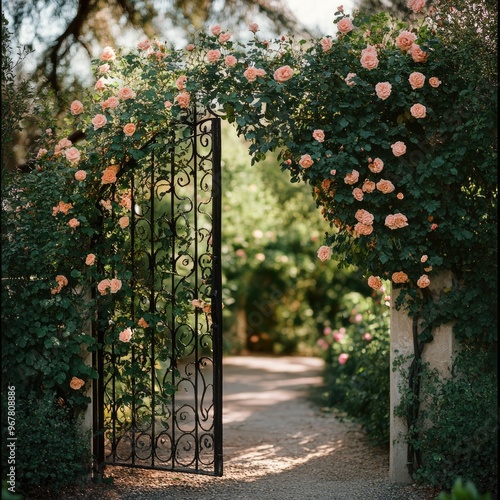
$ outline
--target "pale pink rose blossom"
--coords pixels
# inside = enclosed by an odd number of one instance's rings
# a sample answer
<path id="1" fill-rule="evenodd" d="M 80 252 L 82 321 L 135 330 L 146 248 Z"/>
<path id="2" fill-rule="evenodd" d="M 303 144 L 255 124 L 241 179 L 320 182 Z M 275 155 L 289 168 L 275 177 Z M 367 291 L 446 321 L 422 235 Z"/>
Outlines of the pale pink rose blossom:
<path id="1" fill-rule="evenodd" d="M 332 169 L 330 172 L 331 175 L 334 176 L 335 176 L 337 171 L 335 170 L 337 169 Z"/>
<path id="2" fill-rule="evenodd" d="M 425 7 L 426 1 L 424 0 L 408 0 L 407 3 L 407 7 L 413 11 L 414 13 L 418 13 Z"/>
<path id="3" fill-rule="evenodd" d="M 253 33 L 257 33 L 255 32 L 259 31 L 259 25 L 256 23 L 252 23 L 248 26 L 249 30 Z"/>
<path id="4" fill-rule="evenodd" d="M 192 51 L 195 49 L 195 45 L 191 43 L 192 44 L 188 44 L 186 48 L 186 50 L 191 52 Z"/>
<path id="5" fill-rule="evenodd" d="M 387 99 L 390 95 L 392 90 L 392 85 L 388 82 L 380 82 L 376 84 L 375 89 L 376 93 L 379 98 L 383 100 Z"/>
<path id="6" fill-rule="evenodd" d="M 368 180 L 365 180 L 362 186 L 362 191 L 367 193 L 371 193 L 376 190 L 376 186 L 374 182 L 367 179 Z"/>
<path id="7" fill-rule="evenodd" d="M 80 221 L 78 219 L 74 218 L 73 218 L 69 220 L 68 225 L 73 229 L 74 229 L 79 226 L 80 226 Z"/>
<path id="8" fill-rule="evenodd" d="M 177 95 L 175 99 L 181 108 L 185 108 L 189 107 L 190 101 L 190 96 L 189 92 L 185 91 L 184 91 Z"/>
<path id="9" fill-rule="evenodd" d="M 344 9 L 343 5 L 341 5 L 337 7 L 337 11 L 339 12 L 343 12 L 344 10 Z"/>
<path id="10" fill-rule="evenodd" d="M 87 174 L 85 170 L 78 170 L 75 174 L 74 176 L 77 181 L 84 181 L 86 178 Z"/>
<path id="11" fill-rule="evenodd" d="M 208 51 L 206 56 L 208 61 L 208 62 L 212 63 L 217 61 L 221 57 L 221 53 L 220 50 L 216 49 L 214 49 Z"/>
<path id="12" fill-rule="evenodd" d="M 303 167 L 304 168 L 310 168 L 313 164 L 314 162 L 312 158 L 309 154 L 306 154 L 302 155 L 300 160 L 299 161 L 299 165 Z"/>
<path id="13" fill-rule="evenodd" d="M 369 277 L 367 282 L 370 287 L 375 290 L 378 290 L 382 288 L 382 280 L 377 276 L 373 276 L 373 275 Z"/>
<path id="14" fill-rule="evenodd" d="M 221 29 L 220 25 L 214 25 L 210 30 L 213 35 L 216 36 L 220 35 L 221 31 Z"/>
<path id="15" fill-rule="evenodd" d="M 388 194 L 394 191 L 396 189 L 395 188 L 391 181 L 385 179 L 381 179 L 376 185 L 377 189 L 384 194 Z"/>
<path id="16" fill-rule="evenodd" d="M 374 218 L 374 217 L 371 213 L 364 209 L 360 209 L 356 211 L 355 216 L 356 220 L 363 224 L 368 225 L 369 225 L 373 224 Z"/>
<path id="17" fill-rule="evenodd" d="M 138 320 L 138 322 L 137 323 L 139 327 L 144 328 L 148 328 L 149 326 L 149 325 L 146 320 L 142 317 Z"/>
<path id="18" fill-rule="evenodd" d="M 406 51 L 410 50 L 411 46 L 415 42 L 416 38 L 416 34 L 406 30 L 402 30 L 396 39 L 396 44 L 401 50 Z"/>
<path id="19" fill-rule="evenodd" d="M 344 180 L 345 184 L 352 185 L 356 183 L 358 181 L 359 177 L 359 173 L 357 170 L 353 169 L 352 172 L 346 174 L 344 178 Z"/>
<path id="20" fill-rule="evenodd" d="M 340 33 L 346 34 L 353 30 L 354 27 L 351 19 L 347 17 L 343 17 L 337 24 L 337 28 Z"/>
<path id="21" fill-rule="evenodd" d="M 426 107 L 421 104 L 417 103 L 413 105 L 412 105 L 410 109 L 410 112 L 412 116 L 418 119 L 421 119 L 426 117 Z"/>
<path id="22" fill-rule="evenodd" d="M 92 119 L 92 123 L 94 127 L 94 130 L 101 128 L 106 125 L 107 121 L 107 117 L 102 114 L 96 114 Z"/>
<path id="23" fill-rule="evenodd" d="M 115 279 L 111 279 L 109 285 L 110 291 L 111 293 L 115 293 L 119 291 L 121 289 L 122 285 L 122 284 L 121 280 L 114 278 Z"/>
<path id="24" fill-rule="evenodd" d="M 331 38 L 327 37 L 323 37 L 320 42 L 322 47 L 322 50 L 325 52 L 331 49 L 333 45 L 333 42 Z"/>
<path id="25" fill-rule="evenodd" d="M 74 390 L 78 390 L 84 386 L 85 384 L 85 382 L 81 379 L 77 377 L 73 376 L 70 382 L 70 388 Z"/>
<path id="26" fill-rule="evenodd" d="M 112 205 L 110 200 L 100 200 L 100 203 L 102 207 L 106 210 L 111 211 L 112 209 Z"/>
<path id="27" fill-rule="evenodd" d="M 65 151 L 65 155 L 68 160 L 73 164 L 79 163 L 80 159 L 80 155 L 81 157 L 79 150 L 75 147 L 71 147 Z"/>
<path id="28" fill-rule="evenodd" d="M 98 91 L 102 91 L 105 87 L 107 83 L 107 81 L 103 78 L 99 78 L 95 84 L 94 88 Z"/>
<path id="29" fill-rule="evenodd" d="M 332 250 L 329 246 L 323 245 L 318 249 L 317 254 L 319 259 L 324 262 L 325 261 L 331 258 L 332 254 Z"/>
<path id="30" fill-rule="evenodd" d="M 402 271 L 397 271 L 399 272 L 394 272 L 392 275 L 392 281 L 395 283 L 405 283 L 409 281 L 408 275 Z"/>
<path id="31" fill-rule="evenodd" d="M 122 87 L 118 92 L 118 96 L 120 99 L 125 100 L 131 99 L 136 97 L 136 93 L 131 89 L 128 87 Z"/>
<path id="32" fill-rule="evenodd" d="M 286 65 L 279 68 L 275 71 L 273 76 L 275 80 L 279 83 L 281 83 L 285 82 L 290 79 L 293 75 L 293 70 L 290 66 Z"/>
<path id="33" fill-rule="evenodd" d="M 337 342 L 341 342 L 342 340 L 345 336 L 346 331 L 345 328 L 340 328 L 342 329 L 336 330 L 333 334 L 333 339 Z"/>
<path id="34" fill-rule="evenodd" d="M 48 153 L 48 150 L 44 148 L 40 148 L 38 151 L 36 158 L 40 158 Z"/>
<path id="35" fill-rule="evenodd" d="M 82 113 L 84 110 L 83 104 L 78 100 L 76 100 L 71 103 L 70 110 L 73 115 L 77 115 Z"/>
<path id="36" fill-rule="evenodd" d="M 314 129 L 313 135 L 312 133 L 313 138 L 319 142 L 324 142 L 325 138 L 325 135 L 323 130 L 319 129 L 315 130 Z"/>
<path id="37" fill-rule="evenodd" d="M 176 86 L 178 90 L 182 90 L 185 89 L 187 80 L 187 76 L 185 75 L 180 75 L 176 80 Z"/>
<path id="38" fill-rule="evenodd" d="M 119 221 L 118 221 L 121 228 L 124 229 L 129 226 L 129 218 L 128 216 L 124 216 L 120 218 Z"/>
<path id="39" fill-rule="evenodd" d="M 431 223 L 430 230 L 432 231 L 436 230 L 439 227 L 438 224 L 434 223 L 432 225 Z"/>
<path id="40" fill-rule="evenodd" d="M 371 341 L 372 339 L 372 335 L 368 332 L 366 332 L 365 334 L 364 332 L 363 339 L 366 341 Z"/>
<path id="41" fill-rule="evenodd" d="M 62 288 L 63 287 L 68 285 L 68 281 L 66 277 L 63 275 L 57 275 L 55 278 L 55 279 L 58 284 L 58 286 Z"/>
<path id="42" fill-rule="evenodd" d="M 173 105 L 174 104 L 170 101 L 168 100 L 164 102 L 164 105 L 166 109 L 170 109 Z"/>
<path id="43" fill-rule="evenodd" d="M 369 45 L 364 49 L 362 50 L 361 55 L 360 62 L 363 68 L 370 70 L 375 69 L 378 67 L 379 62 L 376 49 L 374 46 Z"/>
<path id="44" fill-rule="evenodd" d="M 221 33 L 218 39 L 221 44 L 225 44 L 231 37 L 232 36 L 231 33 Z"/>
<path id="45" fill-rule="evenodd" d="M 97 289 L 101 295 L 106 295 L 108 290 L 109 287 L 110 289 L 111 281 L 108 279 L 104 279 L 97 285 Z"/>
<path id="46" fill-rule="evenodd" d="M 258 77 L 264 77 L 266 74 L 265 70 L 261 68 L 256 68 L 256 73 Z"/>
<path id="47" fill-rule="evenodd" d="M 110 47 L 108 46 L 104 48 L 102 53 L 100 59 L 104 61 L 111 61 L 115 59 L 116 58 L 116 54 L 114 50 Z"/>
<path id="48" fill-rule="evenodd" d="M 402 192 L 398 192 L 400 193 L 397 193 L 396 197 L 398 197 L 396 198 L 400 200 L 404 199 L 404 194 Z"/>
<path id="49" fill-rule="evenodd" d="M 243 76 L 250 82 L 254 82 L 256 79 L 258 75 L 257 76 L 257 71 L 255 67 L 254 66 L 250 66 L 244 71 Z"/>
<path id="50" fill-rule="evenodd" d="M 427 61 L 429 53 L 423 50 L 422 50 L 420 46 L 414 43 L 411 47 L 409 51 L 410 54 L 414 62 L 419 63 L 424 63 Z"/>
<path id="51" fill-rule="evenodd" d="M 384 162 L 379 158 L 375 158 L 368 166 L 369 170 L 374 173 L 379 173 L 383 170 L 384 166 Z"/>
<path id="52" fill-rule="evenodd" d="M 424 254 L 421 258 L 420 261 L 423 263 L 427 262 L 428 258 L 428 256 Z"/>
<path id="53" fill-rule="evenodd" d="M 385 221 L 385 225 L 391 229 L 393 230 L 401 228 L 408 226 L 407 217 L 402 214 L 398 213 L 394 214 L 391 214 L 386 217 Z"/>
<path id="54" fill-rule="evenodd" d="M 231 55 L 227 55 L 224 60 L 225 63 L 227 67 L 234 67 L 237 63 L 237 59 L 235 56 Z"/>
<path id="55" fill-rule="evenodd" d="M 364 197 L 364 194 L 362 189 L 358 188 L 354 188 L 352 192 L 353 196 L 356 200 L 357 201 L 362 201 Z"/>
<path id="56" fill-rule="evenodd" d="M 429 85 L 435 88 L 439 87 L 439 86 L 442 82 L 436 77 L 433 77 L 429 78 Z"/>
<path id="57" fill-rule="evenodd" d="M 424 271 L 427 272 L 431 272 L 433 268 L 431 267 L 433 266 L 431 266 L 424 268 Z"/>
<path id="58" fill-rule="evenodd" d="M 68 139 L 66 138 L 62 138 L 58 143 L 57 145 L 62 149 L 71 147 L 72 146 L 72 142 Z"/>
<path id="59" fill-rule="evenodd" d="M 126 343 L 130 342 L 130 341 L 132 337 L 132 330 L 129 328 L 127 328 L 125 329 L 119 333 L 119 340 L 122 342 Z"/>
<path id="60" fill-rule="evenodd" d="M 107 167 L 104 171 L 101 178 L 101 182 L 103 185 L 106 184 L 112 184 L 116 182 L 117 178 L 117 174 L 119 170 L 119 166 L 117 165 L 114 165 Z"/>
<path id="61" fill-rule="evenodd" d="M 425 274 L 423 274 L 417 281 L 417 286 L 420 288 L 425 288 L 429 286 L 430 285 L 430 281 L 429 277 Z"/>
<path id="62" fill-rule="evenodd" d="M 357 235 L 366 235 L 364 236 L 370 235 L 373 231 L 373 225 L 369 225 L 359 222 L 354 226 L 354 230 Z"/>
<path id="63" fill-rule="evenodd" d="M 397 141 L 397 142 L 391 145 L 391 148 L 394 156 L 398 157 L 404 155 L 406 152 L 406 145 L 401 141 Z"/>
<path id="64" fill-rule="evenodd" d="M 147 40 L 142 41 L 137 44 L 137 48 L 140 50 L 149 50 L 147 49 L 151 48 L 151 43 L 149 39 L 145 39 Z"/>
<path id="65" fill-rule="evenodd" d="M 345 83 L 349 86 L 353 86 L 357 84 L 353 81 L 353 78 L 357 76 L 356 73 L 348 73 L 345 79 L 344 78 Z"/>
<path id="66" fill-rule="evenodd" d="M 85 264 L 89 266 L 93 266 L 95 262 L 96 258 L 95 254 L 91 253 L 86 256 Z"/>
<path id="67" fill-rule="evenodd" d="M 104 64 L 99 66 L 99 73 L 103 74 L 107 73 L 110 69 L 110 65 L 108 64 Z"/>
<path id="68" fill-rule="evenodd" d="M 136 129 L 136 125 L 132 123 L 127 123 L 123 128 L 124 133 L 125 135 L 130 137 L 131 136 L 135 133 Z"/>
<path id="69" fill-rule="evenodd" d="M 339 364 L 343 365 L 346 364 L 347 361 L 349 357 L 350 356 L 346 353 L 341 353 L 338 358 L 338 360 Z"/>
<path id="70" fill-rule="evenodd" d="M 114 96 L 110 96 L 110 97 L 101 103 L 101 107 L 103 110 L 106 109 L 113 109 L 117 108 L 119 104 L 119 100 L 118 98 Z"/>

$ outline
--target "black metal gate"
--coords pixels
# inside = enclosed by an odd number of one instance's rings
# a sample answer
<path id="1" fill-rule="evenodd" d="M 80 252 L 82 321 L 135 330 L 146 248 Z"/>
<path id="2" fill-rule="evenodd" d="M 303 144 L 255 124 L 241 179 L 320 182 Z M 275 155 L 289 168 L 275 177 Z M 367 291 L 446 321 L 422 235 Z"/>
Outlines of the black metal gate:
<path id="1" fill-rule="evenodd" d="M 130 210 L 126 258 L 130 271 L 129 282 L 131 293 L 117 304 L 114 316 L 97 319 L 94 333 L 102 348 L 95 356 L 99 377 L 94 389 L 94 453 L 98 458 L 97 472 L 102 473 L 105 464 L 217 475 L 222 475 L 222 317 L 220 253 L 221 249 L 221 210 L 220 119 L 193 111 L 187 120 L 151 140 L 146 153 L 141 150 L 129 163 L 121 179 L 129 188 L 127 200 Z M 116 318 L 127 316 L 137 327 L 125 329 L 121 342 L 115 335 L 119 328 Z"/>

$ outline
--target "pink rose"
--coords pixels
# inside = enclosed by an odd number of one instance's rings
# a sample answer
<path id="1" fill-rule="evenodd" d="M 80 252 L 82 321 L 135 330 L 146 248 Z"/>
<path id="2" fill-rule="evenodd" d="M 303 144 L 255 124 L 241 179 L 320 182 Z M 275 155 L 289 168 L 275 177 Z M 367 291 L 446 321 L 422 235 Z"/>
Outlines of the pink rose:
<path id="1" fill-rule="evenodd" d="M 379 173 L 383 170 L 384 164 L 384 162 L 379 158 L 375 158 L 368 166 L 369 170 L 374 173 Z"/>
<path id="2" fill-rule="evenodd" d="M 324 131 L 320 129 L 316 129 L 318 130 L 314 130 L 313 135 L 312 133 L 313 138 L 319 142 L 324 142 L 325 136 Z"/>
<path id="3" fill-rule="evenodd" d="M 58 142 L 57 147 L 58 145 L 60 149 L 68 148 L 72 146 L 72 142 L 68 139 L 67 138 L 63 138 Z"/>
<path id="4" fill-rule="evenodd" d="M 131 136 L 135 133 L 136 129 L 136 125 L 132 123 L 127 123 L 123 128 L 124 133 L 125 135 L 130 137 Z"/>
<path id="5" fill-rule="evenodd" d="M 303 167 L 304 168 L 310 168 L 313 164 L 314 162 L 312 158 L 309 154 L 306 154 L 302 155 L 300 160 L 299 161 L 299 165 Z"/>
<path id="6" fill-rule="evenodd" d="M 84 386 L 85 384 L 85 382 L 81 379 L 77 377 L 72 377 L 71 381 L 70 382 L 70 388 L 74 390 L 78 390 Z"/>
<path id="7" fill-rule="evenodd" d="M 231 33 L 221 33 L 218 39 L 221 44 L 225 44 L 231 37 L 232 36 Z"/>
<path id="8" fill-rule="evenodd" d="M 414 62 L 420 63 L 420 62 L 424 63 L 427 61 L 428 57 L 428 53 L 422 50 L 420 46 L 414 43 L 411 47 L 409 51 L 410 54 Z"/>
<path id="9" fill-rule="evenodd" d="M 252 23 L 248 26 L 249 30 L 253 33 L 257 33 L 255 32 L 259 31 L 259 25 L 256 23 Z"/>
<path id="10" fill-rule="evenodd" d="M 423 274 L 417 281 L 417 286 L 420 288 L 425 288 L 429 286 L 430 284 L 430 280 L 426 274 Z"/>
<path id="11" fill-rule="evenodd" d="M 407 7 L 413 11 L 415 13 L 417 13 L 421 11 L 425 6 L 425 0 L 408 0 L 407 3 Z"/>
<path id="12" fill-rule="evenodd" d="M 355 77 L 356 77 L 356 73 L 348 73 L 345 79 L 344 78 L 345 83 L 349 86 L 353 86 L 357 84 L 353 81 L 354 76 Z"/>
<path id="13" fill-rule="evenodd" d="M 395 283 L 403 283 L 408 282 L 409 279 L 406 273 L 400 271 L 398 272 L 394 272 L 392 275 L 392 281 Z"/>
<path id="14" fill-rule="evenodd" d="M 172 102 L 167 100 L 167 101 L 164 102 L 164 105 L 166 109 L 170 109 L 171 108 L 173 104 Z"/>
<path id="15" fill-rule="evenodd" d="M 320 42 L 322 47 L 322 50 L 325 52 L 331 49 L 333 45 L 333 42 L 331 38 L 327 37 L 323 37 Z"/>
<path id="16" fill-rule="evenodd" d="M 108 46 L 104 48 L 102 53 L 100 59 L 104 61 L 111 61 L 115 59 L 116 57 L 115 51 L 110 47 Z"/>
<path id="17" fill-rule="evenodd" d="M 151 47 L 151 43 L 149 39 L 147 39 L 137 44 L 137 48 L 140 50 L 147 50 Z"/>
<path id="18" fill-rule="evenodd" d="M 232 67 L 236 65 L 237 63 L 237 59 L 236 57 L 232 55 L 229 55 L 225 57 L 224 61 L 227 67 Z"/>
<path id="19" fill-rule="evenodd" d="M 107 167 L 104 171 L 102 175 L 101 182 L 103 185 L 106 184 L 111 184 L 116 182 L 117 178 L 117 174 L 119 170 L 119 166 L 117 165 L 114 165 Z"/>
<path id="20" fill-rule="evenodd" d="M 394 156 L 398 157 L 404 155 L 406 152 L 406 145 L 401 141 L 397 141 L 397 142 L 391 145 L 392 153 L 393 151 Z"/>
<path id="21" fill-rule="evenodd" d="M 352 172 L 348 173 L 344 178 L 344 182 L 349 185 L 353 185 L 354 184 L 358 181 L 359 177 L 359 173 L 357 170 L 353 169 Z"/>
<path id="22" fill-rule="evenodd" d="M 383 179 L 382 179 L 376 184 L 376 188 L 384 194 L 388 194 L 394 191 L 395 188 L 391 181 Z"/>
<path id="23" fill-rule="evenodd" d="M 149 326 L 149 325 L 146 320 L 142 317 L 138 320 L 138 322 L 137 323 L 139 327 L 144 328 L 148 328 Z"/>
<path id="24" fill-rule="evenodd" d="M 80 154 L 79 150 L 75 147 L 71 147 L 65 151 L 65 155 L 68 160 L 73 164 L 75 164 L 79 162 L 80 158 Z"/>
<path id="25" fill-rule="evenodd" d="M 317 254 L 319 259 L 324 262 L 325 261 L 331 258 L 332 254 L 332 249 L 328 246 L 323 245 L 318 249 Z"/>
<path id="26" fill-rule="evenodd" d="M 77 181 L 84 181 L 86 178 L 87 174 L 85 170 L 78 170 L 75 174 L 74 176 Z"/>
<path id="27" fill-rule="evenodd" d="M 78 100 L 76 100 L 72 102 L 70 108 L 72 114 L 75 115 L 81 114 L 84 110 L 83 104 Z"/>
<path id="28" fill-rule="evenodd" d="M 379 98 L 383 100 L 387 99 L 390 95 L 392 90 L 392 85 L 388 82 L 381 82 L 376 84 L 375 89 L 376 93 Z"/>
<path id="29" fill-rule="evenodd" d="M 193 44 L 188 44 L 186 48 L 186 50 L 191 51 L 193 51 L 195 49 L 195 45 Z"/>
<path id="30" fill-rule="evenodd" d="M 393 230 L 408 226 L 407 217 L 402 214 L 398 213 L 397 213 L 392 215 L 392 214 L 387 216 L 385 220 L 385 225 L 391 229 Z"/>
<path id="31" fill-rule="evenodd" d="M 367 225 L 360 222 L 358 222 L 354 227 L 354 231 L 355 231 L 357 235 L 370 235 L 373 231 L 373 225 Z"/>
<path id="32" fill-rule="evenodd" d="M 343 5 L 341 5 L 337 7 L 337 11 L 339 12 L 343 12 L 344 8 Z"/>
<path id="33" fill-rule="evenodd" d="M 364 209 L 360 209 L 356 211 L 355 216 L 356 220 L 363 224 L 368 225 L 372 225 L 374 220 L 374 216 L 371 213 Z"/>
<path id="34" fill-rule="evenodd" d="M 58 284 L 58 286 L 62 288 L 63 287 L 68 285 L 68 281 L 66 277 L 63 275 L 57 275 L 55 278 L 55 279 Z"/>
<path id="35" fill-rule="evenodd" d="M 361 55 L 360 62 L 363 68 L 370 70 L 375 69 L 378 67 L 379 62 L 377 54 L 375 47 L 369 45 L 364 49 L 362 50 Z"/>
<path id="36" fill-rule="evenodd" d="M 110 292 L 112 293 L 116 293 L 117 292 L 121 289 L 122 285 L 122 284 L 121 280 L 117 279 L 111 279 L 109 283 Z"/>
<path id="37" fill-rule="evenodd" d="M 375 290 L 378 290 L 382 288 L 382 280 L 377 276 L 373 276 L 373 275 L 368 278 L 368 282 L 367 282 L 370 287 Z"/>
<path id="38" fill-rule="evenodd" d="M 422 255 L 421 259 L 419 260 L 423 263 L 427 262 L 428 258 L 428 256 L 426 255 Z"/>
<path id="39" fill-rule="evenodd" d="M 177 95 L 175 99 L 181 108 L 185 108 L 189 107 L 190 101 L 190 94 L 186 91 L 184 91 Z"/>
<path id="40" fill-rule="evenodd" d="M 417 103 L 410 107 L 410 112 L 412 116 L 418 119 L 425 118 L 426 116 L 426 107 L 421 104 Z"/>
<path id="41" fill-rule="evenodd" d="M 402 30 L 396 39 L 396 44 L 401 50 L 406 51 L 410 50 L 411 47 L 417 38 L 415 34 L 409 31 L 405 30 Z"/>
<path id="42" fill-rule="evenodd" d="M 131 89 L 128 87 L 122 87 L 118 92 L 118 96 L 120 99 L 125 100 L 131 99 L 136 97 L 136 93 Z"/>
<path id="43" fill-rule="evenodd" d="M 402 200 L 404 198 L 404 194 L 400 192 L 396 195 L 397 199 Z"/>
<path id="44" fill-rule="evenodd" d="M 117 108 L 119 104 L 119 99 L 114 96 L 112 96 L 110 97 L 101 103 L 101 107 L 103 110 L 108 108 L 113 109 Z"/>
<path id="45" fill-rule="evenodd" d="M 214 25 L 211 29 L 211 33 L 215 36 L 217 36 L 221 33 L 221 29 L 220 25 Z"/>
<path id="46" fill-rule="evenodd" d="M 103 279 L 97 286 L 97 288 L 101 295 L 106 295 L 107 293 L 108 287 L 109 289 L 111 285 L 111 281 L 108 279 Z"/>
<path id="47" fill-rule="evenodd" d="M 376 186 L 374 182 L 367 179 L 368 180 L 365 180 L 362 186 L 362 191 L 367 193 L 371 193 L 374 191 L 375 191 Z"/>
<path id="48" fill-rule="evenodd" d="M 69 220 L 68 225 L 73 229 L 74 229 L 79 226 L 80 226 L 80 221 L 78 219 L 74 218 L 73 218 Z"/>
<path id="49" fill-rule="evenodd" d="M 110 65 L 108 64 L 104 64 L 100 66 L 99 67 L 99 73 L 103 74 L 108 72 L 110 68 Z"/>
<path id="50" fill-rule="evenodd" d="M 104 89 L 107 82 L 107 81 L 102 78 L 99 78 L 95 84 L 94 88 L 98 91 L 102 91 Z"/>
<path id="51" fill-rule="evenodd" d="M 95 254 L 91 253 L 87 255 L 85 262 L 85 264 L 89 266 L 93 266 L 95 262 L 96 258 Z"/>
<path id="52" fill-rule="evenodd" d="M 365 334 L 364 332 L 363 339 L 367 341 L 371 341 L 372 339 L 372 335 L 368 332 L 366 332 Z"/>
<path id="53" fill-rule="evenodd" d="M 208 61 L 208 62 L 212 63 L 216 61 L 221 58 L 221 54 L 220 50 L 216 49 L 214 49 L 208 51 L 206 56 Z"/>
<path id="54" fill-rule="evenodd" d="M 339 364 L 343 365 L 346 364 L 347 361 L 349 357 L 349 355 L 345 353 L 341 353 L 338 358 L 338 360 Z"/>
<path id="55" fill-rule="evenodd" d="M 97 114 L 96 116 L 92 118 L 92 123 L 94 127 L 94 130 L 101 128 L 106 125 L 107 121 L 107 117 L 102 114 Z"/>
<path id="56" fill-rule="evenodd" d="M 132 337 L 132 330 L 129 328 L 127 328 L 125 329 L 119 333 L 119 340 L 126 343 L 130 342 L 130 341 Z"/>
<path id="57" fill-rule="evenodd" d="M 347 17 L 343 17 L 337 24 L 338 31 L 344 34 L 346 34 L 351 31 L 352 31 L 354 27 L 351 19 Z"/>
<path id="58" fill-rule="evenodd" d="M 124 216 L 119 219 L 119 224 L 122 229 L 124 229 L 129 226 L 129 218 L 128 216 Z"/>
<path id="59" fill-rule="evenodd" d="M 364 197 L 364 194 L 362 189 L 358 188 L 354 188 L 352 192 L 354 198 L 358 201 L 362 201 Z"/>
<path id="60" fill-rule="evenodd" d="M 40 148 L 37 154 L 36 158 L 40 158 L 48 153 L 48 150 L 44 148 Z"/>
<path id="61" fill-rule="evenodd" d="M 436 77 L 431 77 L 429 80 L 429 85 L 435 88 L 439 87 L 439 86 L 442 82 Z"/>
<path id="62" fill-rule="evenodd" d="M 286 65 L 279 68 L 275 71 L 273 76 L 275 80 L 279 83 L 282 83 L 290 79 L 293 75 L 293 70 L 290 66 Z"/>

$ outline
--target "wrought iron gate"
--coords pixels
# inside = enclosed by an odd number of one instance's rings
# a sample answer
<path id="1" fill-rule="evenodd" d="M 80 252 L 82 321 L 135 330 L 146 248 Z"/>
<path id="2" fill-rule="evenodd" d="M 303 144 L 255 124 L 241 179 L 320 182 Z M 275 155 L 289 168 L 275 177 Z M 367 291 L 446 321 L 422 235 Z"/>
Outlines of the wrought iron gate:
<path id="1" fill-rule="evenodd" d="M 222 475 L 222 316 L 220 250 L 221 244 L 220 119 L 193 111 L 187 120 L 150 142 L 147 155 L 139 153 L 127 166 L 122 182 L 129 186 L 128 199 L 130 210 L 128 261 L 130 268 L 130 294 L 117 305 L 138 327 L 127 331 L 133 335 L 133 342 L 116 342 L 116 321 L 112 318 L 97 318 L 94 334 L 102 347 L 95 355 L 99 376 L 94 392 L 94 451 L 98 459 L 98 473 L 107 465 L 115 465 L 217 475 Z M 107 341 L 114 327 L 114 341 Z"/>

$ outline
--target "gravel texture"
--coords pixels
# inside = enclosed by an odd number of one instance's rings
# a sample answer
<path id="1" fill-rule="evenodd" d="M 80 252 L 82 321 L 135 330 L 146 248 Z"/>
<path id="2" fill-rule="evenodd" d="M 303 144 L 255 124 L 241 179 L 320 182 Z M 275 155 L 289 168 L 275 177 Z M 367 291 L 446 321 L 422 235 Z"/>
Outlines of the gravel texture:
<path id="1" fill-rule="evenodd" d="M 80 499 L 111 499 L 130 500 L 134 499 L 225 500 L 293 500 L 297 499 L 318 500 L 431 500 L 437 498 L 438 492 L 431 489 L 409 484 L 394 484 L 389 481 L 389 454 L 387 448 L 375 448 L 370 445 L 358 425 L 341 421 L 330 412 L 323 411 L 307 398 L 311 386 L 321 384 L 322 361 L 318 358 L 241 356 L 224 358 L 224 476 L 220 477 L 117 467 L 107 467 L 106 477 L 113 478 L 113 484 L 90 484 L 81 489 L 63 492 L 59 497 L 63 500 Z"/>

